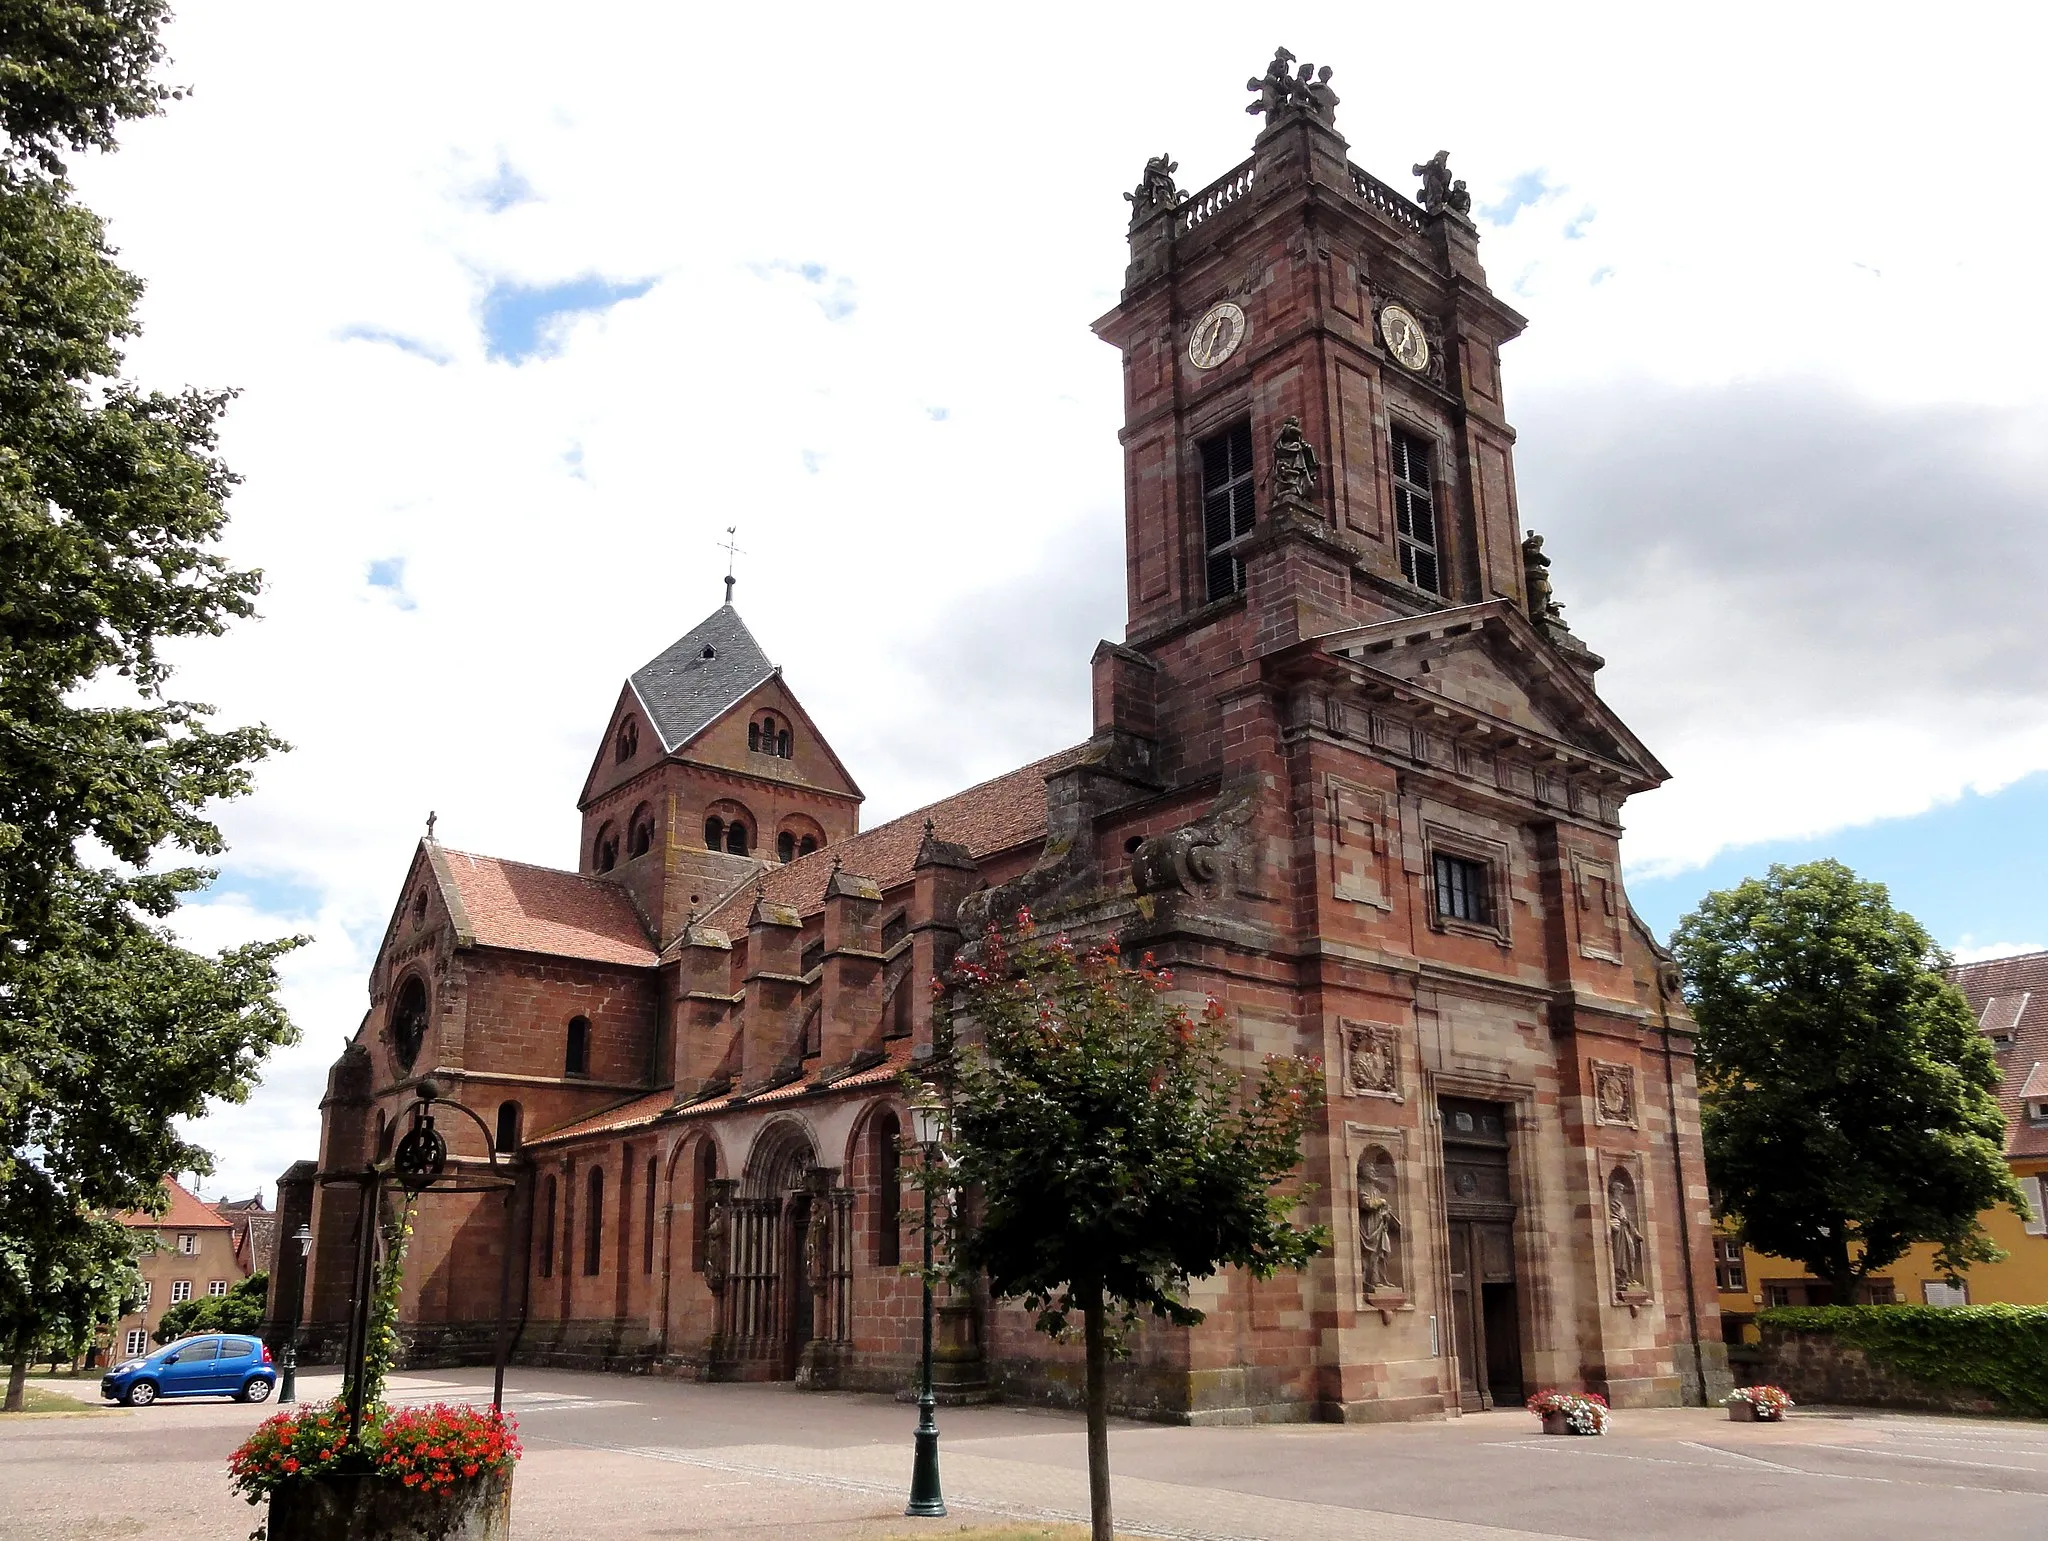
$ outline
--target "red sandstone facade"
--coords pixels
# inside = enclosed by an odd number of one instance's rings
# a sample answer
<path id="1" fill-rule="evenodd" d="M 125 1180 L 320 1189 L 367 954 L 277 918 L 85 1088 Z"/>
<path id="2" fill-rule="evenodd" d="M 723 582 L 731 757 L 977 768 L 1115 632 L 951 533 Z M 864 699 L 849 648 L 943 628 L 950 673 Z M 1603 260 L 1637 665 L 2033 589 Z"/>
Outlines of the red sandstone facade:
<path id="1" fill-rule="evenodd" d="M 1268 118 L 1249 161 L 1190 199 L 1157 162 L 1134 198 L 1125 294 L 1095 328 L 1125 362 L 1129 626 L 1094 655 L 1094 734 L 1087 743 L 863 833 L 859 790 L 728 603 L 627 683 L 584 787 L 582 870 L 555 873 L 421 843 L 371 977 L 369 1014 L 329 1079 L 320 1155 L 281 1182 L 281 1229 L 310 1209 L 315 1237 L 304 1320 L 316 1335 L 346 1316 L 354 1190 L 317 1179 L 361 1169 L 428 1074 L 516 1148 L 516 1197 L 430 1196 L 421 1203 L 405 1305 L 416 1358 L 487 1353 L 508 1248 L 523 1358 L 884 1389 L 907 1384 L 918 1332 L 900 1185 L 901 1074 L 930 1044 L 932 977 L 1020 904 L 1078 937 L 1114 931 L 1225 1003 L 1246 1065 L 1271 1051 L 1321 1055 L 1331 1094 L 1304 1163 L 1334 1246 L 1304 1274 L 1259 1282 L 1231 1272 L 1197 1286 L 1203 1326 L 1142 1332 L 1117 1391 L 1125 1409 L 1170 1418 L 1430 1416 L 1580 1384 L 1627 1405 L 1693 1399 L 1724 1382 L 1689 1024 L 1668 964 L 1620 889 L 1620 808 L 1665 773 L 1594 691 L 1598 660 L 1565 628 L 1519 527 L 1497 356 L 1523 322 L 1487 290 L 1461 188 L 1433 170 L 1419 206 L 1350 164 L 1326 95 L 1267 77 Z M 963 1296 L 943 1308 L 948 1375 L 1017 1397 L 1069 1398 L 1079 1363 L 1003 1304 Z M 441 1119 L 459 1158 L 484 1154 L 466 1120 Z"/>

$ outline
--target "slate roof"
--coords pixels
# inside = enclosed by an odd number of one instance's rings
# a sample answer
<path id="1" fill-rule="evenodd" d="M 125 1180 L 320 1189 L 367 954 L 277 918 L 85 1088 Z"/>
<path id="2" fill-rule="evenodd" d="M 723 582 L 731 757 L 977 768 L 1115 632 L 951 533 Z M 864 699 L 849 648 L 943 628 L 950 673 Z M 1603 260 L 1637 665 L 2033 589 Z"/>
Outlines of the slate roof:
<path id="1" fill-rule="evenodd" d="M 776 669 L 732 606 L 728 602 L 630 677 L 630 684 L 662 740 L 663 752 L 672 752 L 693 739 L 736 702 L 775 674 Z"/>
<path id="2" fill-rule="evenodd" d="M 573 873 L 434 846 L 438 869 L 453 887 L 457 928 L 474 944 L 616 964 L 648 966 L 659 960 L 628 894 L 617 884 Z"/>
<path id="3" fill-rule="evenodd" d="M 141 1211 L 130 1211 L 120 1215 L 119 1220 L 123 1225 L 135 1228 L 158 1228 L 171 1230 L 230 1229 L 231 1222 L 172 1178 L 163 1180 L 170 1199 L 168 1211 L 160 1218 Z"/>
<path id="4" fill-rule="evenodd" d="M 2025 1100 L 2048 1096 L 2048 950 L 1958 966 L 1949 971 L 1949 977 L 1962 989 L 1978 1019 L 1980 1030 L 1992 1036 L 2002 1074 L 2000 1102 L 2008 1123 L 2006 1151 L 2009 1156 L 2048 1156 L 2048 1126 L 2031 1122 L 2025 1115 Z"/>
<path id="5" fill-rule="evenodd" d="M 825 888 L 836 859 L 849 874 L 869 879 L 885 892 L 909 881 L 927 817 L 932 820 L 936 839 L 965 846 L 976 861 L 1043 835 L 1046 825 L 1045 777 L 1077 760 L 1087 746 L 1076 746 L 1009 772 L 781 866 L 770 866 L 760 884 L 768 900 L 807 915 L 822 909 Z M 731 934 L 744 931 L 755 899 L 756 881 L 749 877 L 702 918 L 704 924 Z"/>

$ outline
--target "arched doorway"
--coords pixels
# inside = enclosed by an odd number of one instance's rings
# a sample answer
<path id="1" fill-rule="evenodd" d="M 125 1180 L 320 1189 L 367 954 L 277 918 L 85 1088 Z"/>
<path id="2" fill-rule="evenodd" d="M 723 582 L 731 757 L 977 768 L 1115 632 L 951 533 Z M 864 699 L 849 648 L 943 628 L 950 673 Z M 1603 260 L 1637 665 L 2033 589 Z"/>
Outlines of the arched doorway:
<path id="1" fill-rule="evenodd" d="M 808 1258 L 825 1240 L 813 1234 L 828 1218 L 815 1193 L 816 1152 L 802 1124 L 790 1120 L 770 1126 L 757 1140 L 732 1203 L 731 1266 L 725 1293 L 725 1342 L 734 1373 L 746 1379 L 791 1379 L 814 1332 L 814 1294 Z"/>

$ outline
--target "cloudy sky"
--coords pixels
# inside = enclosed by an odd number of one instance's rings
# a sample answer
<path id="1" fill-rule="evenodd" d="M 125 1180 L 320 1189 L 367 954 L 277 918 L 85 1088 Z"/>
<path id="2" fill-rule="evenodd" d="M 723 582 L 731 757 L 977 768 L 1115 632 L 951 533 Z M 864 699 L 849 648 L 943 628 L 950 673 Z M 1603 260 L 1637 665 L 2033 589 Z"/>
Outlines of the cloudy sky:
<path id="1" fill-rule="evenodd" d="M 2044 311 L 2029 292 L 2048 218 L 2037 195 L 2039 7 L 1949 6 L 1938 29 L 1862 5 L 1292 7 L 1040 5 L 1034 8 L 373 3 L 327 8 L 185 0 L 167 77 L 196 92 L 77 178 L 149 289 L 131 367 L 147 383 L 239 386 L 224 446 L 240 473 L 231 550 L 269 575 L 263 620 L 185 652 L 179 689 L 295 743 L 224 820 L 234 846 L 217 889 L 180 922 L 197 945 L 307 930 L 288 988 L 305 1042 L 275 1060 L 253 1100 L 202 1125 L 221 1167 L 205 1190 L 246 1192 L 314 1148 L 321 1074 L 362 1015 L 366 966 L 429 808 L 452 846 L 573 866 L 576 792 L 621 679 L 719 602 L 725 528 L 738 527 L 739 608 L 864 785 L 870 823 L 1086 735 L 1086 658 L 1123 621 L 1117 361 L 1088 331 L 1121 283 L 1125 189 L 1162 148 L 1198 188 L 1250 153 L 1243 84 L 1279 43 L 1333 69 L 1352 158 L 1394 184 L 1439 147 L 1476 193 L 1491 281 L 1531 322 L 1505 361 L 1526 522 L 1545 533 L 1575 629 L 1610 660 L 1602 688 L 1676 775 L 1629 810 L 1632 895 L 1662 929 L 1706 890 L 1781 860 L 1840 853 L 1965 952 L 2048 944 L 2048 672 L 2037 603 L 2048 575 Z"/>

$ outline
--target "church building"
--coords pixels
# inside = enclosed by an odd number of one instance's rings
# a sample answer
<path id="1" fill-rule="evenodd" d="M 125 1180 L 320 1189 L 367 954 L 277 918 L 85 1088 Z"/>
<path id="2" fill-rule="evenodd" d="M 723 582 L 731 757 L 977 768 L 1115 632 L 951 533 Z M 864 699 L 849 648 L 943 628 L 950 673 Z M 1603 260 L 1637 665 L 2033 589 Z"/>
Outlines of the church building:
<path id="1" fill-rule="evenodd" d="M 1305 1272 L 1256 1281 L 1233 1269 L 1195 1286 L 1199 1327 L 1145 1326 L 1116 1370 L 1119 1408 L 1166 1420 L 1422 1418 L 1513 1403 L 1542 1387 L 1586 1387 L 1623 1406 L 1696 1402 L 1726 1386 L 1690 1023 L 1672 966 L 1622 891 L 1622 806 L 1667 774 L 1596 691 L 1601 660 L 1564 623 L 1538 537 L 1521 530 L 1499 356 L 1525 322 L 1487 287 L 1468 195 L 1441 153 L 1417 165 L 1414 199 L 1351 162 L 1330 79 L 1283 52 L 1250 87 L 1260 124 L 1250 158 L 1190 194 L 1161 155 L 1129 199 L 1129 260 L 1120 302 L 1093 327 L 1123 360 L 1127 626 L 1095 649 L 1089 740 L 869 830 L 858 784 L 730 601 L 624 681 L 582 786 L 577 870 L 554 870 L 420 842 L 369 978 L 369 1011 L 328 1078 L 319 1153 L 280 1181 L 281 1234 L 311 1221 L 302 1320 L 309 1344 L 334 1346 L 349 1311 L 356 1190 L 340 1179 L 387 1154 L 422 1078 L 479 1116 L 439 1120 L 459 1170 L 484 1164 L 487 1127 L 518 1182 L 511 1193 L 430 1194 L 419 1202 L 402 1307 L 413 1364 L 489 1359 L 504 1275 L 522 1361 L 891 1391 L 911 1383 L 920 1339 L 902 1073 L 930 1055 L 934 976 L 1020 906 L 1079 940 L 1114 934 L 1225 1004 L 1233 1056 L 1318 1055 L 1329 1091 L 1305 1150 L 1306 1211 L 1334 1240 Z M 1017 1400 L 1075 1401 L 1081 1350 L 1040 1337 L 1019 1307 L 962 1291 L 941 1307 L 941 1376 Z M 276 1300 L 293 1299 L 298 1259 L 280 1259 Z"/>

